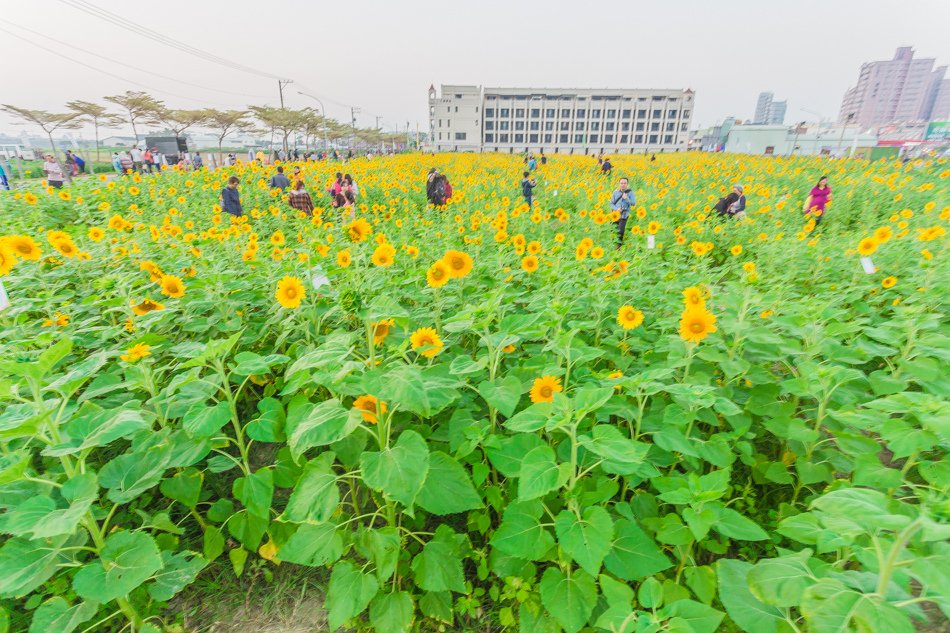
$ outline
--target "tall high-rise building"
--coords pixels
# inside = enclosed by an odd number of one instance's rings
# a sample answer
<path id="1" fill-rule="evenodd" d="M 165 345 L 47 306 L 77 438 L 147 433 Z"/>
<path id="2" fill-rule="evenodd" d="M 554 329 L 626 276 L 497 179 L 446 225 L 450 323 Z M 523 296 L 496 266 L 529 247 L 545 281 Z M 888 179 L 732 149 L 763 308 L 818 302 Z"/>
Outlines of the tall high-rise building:
<path id="1" fill-rule="evenodd" d="M 775 101 L 773 92 L 762 92 L 758 97 L 754 116 L 752 122 L 754 124 L 783 124 L 787 107 L 787 101 Z"/>
<path id="2" fill-rule="evenodd" d="M 871 127 L 884 124 L 931 120 L 946 71 L 946 66 L 934 68 L 935 58 L 914 58 L 913 47 L 900 47 L 892 60 L 862 63 L 857 83 L 845 93 L 839 116 L 840 123 Z"/>
<path id="3" fill-rule="evenodd" d="M 938 120 L 945 121 L 950 120 L 950 79 L 942 79 L 939 86 L 935 92 L 933 105 L 931 111 L 931 120 Z"/>
<path id="4" fill-rule="evenodd" d="M 441 85 L 441 94 L 431 85 L 428 94 L 432 147 L 439 151 L 531 152 L 581 154 L 686 151 L 695 96 L 692 90 L 675 89 L 663 90 L 492 88 L 468 85 Z"/>

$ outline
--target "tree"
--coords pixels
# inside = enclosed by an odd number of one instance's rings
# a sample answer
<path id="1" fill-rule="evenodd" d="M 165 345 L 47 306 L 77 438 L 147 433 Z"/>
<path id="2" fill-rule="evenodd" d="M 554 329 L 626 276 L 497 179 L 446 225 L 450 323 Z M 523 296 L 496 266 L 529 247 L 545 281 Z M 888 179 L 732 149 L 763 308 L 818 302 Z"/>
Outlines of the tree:
<path id="1" fill-rule="evenodd" d="M 305 108 L 301 110 L 286 109 L 268 106 L 250 106 L 250 109 L 261 123 L 270 129 L 281 133 L 283 140 L 283 146 L 285 153 L 288 149 L 288 138 L 293 132 L 303 129 L 304 121 L 315 112 L 310 108 Z"/>
<path id="2" fill-rule="evenodd" d="M 187 129 L 196 125 L 200 125 L 206 122 L 208 117 L 207 110 L 202 109 L 198 110 L 190 110 L 168 109 L 163 107 L 148 115 L 148 121 L 152 123 L 163 125 L 173 132 L 176 139 L 184 134 Z"/>
<path id="3" fill-rule="evenodd" d="M 248 131 L 253 126 L 247 119 L 249 112 L 245 110 L 230 110 L 222 111 L 214 109 L 207 109 L 205 112 L 205 121 L 208 126 L 214 129 L 218 138 L 219 158 L 219 162 L 223 162 L 223 141 L 226 136 L 233 132 L 240 131 Z"/>
<path id="4" fill-rule="evenodd" d="M 309 151 L 310 147 L 310 140 L 312 136 L 315 139 L 326 136 L 324 134 L 327 128 L 327 120 L 324 116 L 320 115 L 315 112 L 312 112 L 303 119 L 300 132 L 304 133 L 306 150 Z M 313 144 L 316 146 L 316 142 Z"/>
<path id="5" fill-rule="evenodd" d="M 10 105 L 2 104 L 0 110 L 34 124 L 40 127 L 48 136 L 54 162 L 60 166 L 67 182 L 71 181 L 71 174 L 60 163 L 52 133 L 59 129 L 75 129 L 81 126 L 80 114 L 74 112 L 70 113 L 53 113 L 43 110 L 31 110 Z"/>
<path id="6" fill-rule="evenodd" d="M 119 106 L 125 110 L 126 114 L 124 120 L 131 125 L 137 146 L 139 139 L 136 125 L 136 121 L 146 121 L 164 108 L 164 104 L 144 92 L 134 91 L 126 91 L 125 95 L 116 95 L 104 97 L 104 99 Z"/>
<path id="7" fill-rule="evenodd" d="M 67 108 L 80 115 L 80 118 L 89 121 L 93 124 L 95 132 L 96 152 L 96 162 L 100 161 L 100 154 L 98 130 L 99 126 L 112 127 L 122 122 L 121 117 L 111 113 L 103 106 L 95 103 L 80 100 L 67 103 Z"/>

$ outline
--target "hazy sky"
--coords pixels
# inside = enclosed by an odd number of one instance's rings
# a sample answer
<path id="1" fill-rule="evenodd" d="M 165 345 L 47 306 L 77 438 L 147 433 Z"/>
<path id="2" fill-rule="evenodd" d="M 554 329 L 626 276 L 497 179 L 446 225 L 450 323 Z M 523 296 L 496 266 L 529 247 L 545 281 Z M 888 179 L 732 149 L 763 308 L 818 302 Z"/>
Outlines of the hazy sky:
<path id="1" fill-rule="evenodd" d="M 891 58 L 897 46 L 914 46 L 918 55 L 937 58 L 938 64 L 950 64 L 950 3 L 946 0 L 788 0 L 543 1 L 497 0 L 430 2 L 415 0 L 351 0 L 339 3 L 297 0 L 163 0 L 158 2 L 91 0 L 94 4 L 158 32 L 249 67 L 296 81 L 284 91 L 288 107 L 315 105 L 296 91 L 312 91 L 324 100 L 329 116 L 348 121 L 350 105 L 361 107 L 358 125 L 373 126 L 378 115 L 384 128 L 426 126 L 426 91 L 430 83 L 466 83 L 500 87 L 691 88 L 697 92 L 693 126 L 709 125 L 729 115 L 751 117 L 758 92 L 768 89 L 789 102 L 786 122 L 818 118 L 801 108 L 835 119 L 843 93 L 856 79 L 861 62 Z M 226 68 L 165 46 L 83 12 L 63 1 L 0 0 L 0 103 L 58 111 L 71 99 L 96 100 L 107 94 L 145 89 L 175 108 L 241 108 L 248 104 L 278 104 L 277 80 Z M 69 48 L 64 43 L 170 78 L 162 78 Z M 0 114 L 0 131 L 20 132 L 11 119 Z M 8 31 L 67 56 L 68 60 L 12 36 Z M 69 60 L 76 60 L 118 76 L 109 76 Z"/>

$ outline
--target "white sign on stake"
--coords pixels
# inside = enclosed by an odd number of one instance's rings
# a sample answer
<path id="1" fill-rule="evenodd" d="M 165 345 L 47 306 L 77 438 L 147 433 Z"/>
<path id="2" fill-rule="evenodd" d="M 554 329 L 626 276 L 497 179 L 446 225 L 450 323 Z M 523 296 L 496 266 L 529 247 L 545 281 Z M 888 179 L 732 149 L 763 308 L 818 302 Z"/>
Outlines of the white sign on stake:
<path id="1" fill-rule="evenodd" d="M 4 310 L 11 305 L 6 291 L 4 286 L 2 282 L 0 282 L 0 311 Z"/>
<path id="2" fill-rule="evenodd" d="M 860 261 L 864 271 L 867 274 L 874 274 L 877 270 L 872 261 L 870 257 L 865 256 L 860 258 Z"/>
<path id="3" fill-rule="evenodd" d="M 326 286 L 330 286 L 330 281 L 328 277 L 320 266 L 315 266 L 311 271 L 311 282 L 314 290 L 320 290 L 321 287 Z"/>
<path id="4" fill-rule="evenodd" d="M 650 249 L 654 249 L 655 247 L 655 235 L 651 234 L 647 234 L 647 248 Z"/>

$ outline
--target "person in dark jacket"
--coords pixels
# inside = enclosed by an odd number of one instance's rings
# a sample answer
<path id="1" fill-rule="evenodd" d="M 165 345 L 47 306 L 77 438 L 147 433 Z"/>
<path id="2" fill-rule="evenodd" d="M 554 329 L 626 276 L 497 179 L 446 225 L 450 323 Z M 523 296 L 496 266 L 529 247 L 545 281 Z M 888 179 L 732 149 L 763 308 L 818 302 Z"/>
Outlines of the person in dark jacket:
<path id="1" fill-rule="evenodd" d="M 446 187 L 447 179 L 435 168 L 431 168 L 427 176 L 426 189 L 427 200 L 435 206 L 443 206 L 446 201 Z"/>
<path id="2" fill-rule="evenodd" d="M 605 158 L 601 165 L 601 169 L 602 175 L 608 177 L 611 175 L 613 166 L 609 158 Z"/>
<path id="3" fill-rule="evenodd" d="M 532 207 L 532 199 L 533 189 L 537 184 L 535 179 L 530 178 L 530 171 L 524 171 L 521 183 L 522 194 L 529 209 Z"/>
<path id="4" fill-rule="evenodd" d="M 284 175 L 282 166 L 277 166 L 277 173 L 269 179 L 268 184 L 272 189 L 276 188 L 282 191 L 286 188 L 290 186 L 290 180 Z"/>
<path id="5" fill-rule="evenodd" d="M 226 187 L 221 192 L 221 206 L 223 211 L 234 216 L 243 216 L 243 211 L 240 200 L 240 194 L 237 187 L 239 183 L 239 179 L 235 176 L 231 176 Z"/>

